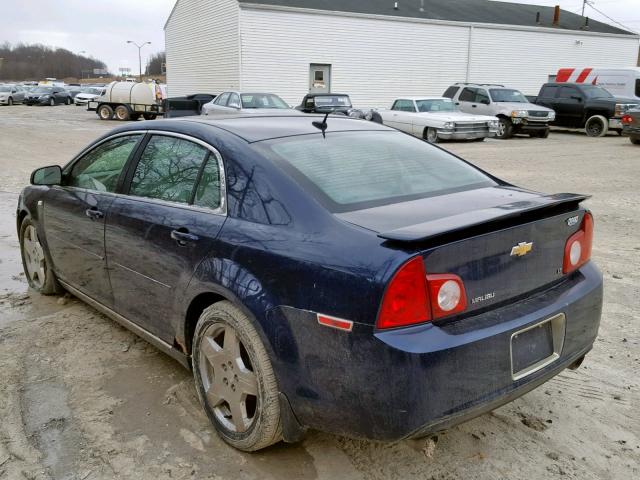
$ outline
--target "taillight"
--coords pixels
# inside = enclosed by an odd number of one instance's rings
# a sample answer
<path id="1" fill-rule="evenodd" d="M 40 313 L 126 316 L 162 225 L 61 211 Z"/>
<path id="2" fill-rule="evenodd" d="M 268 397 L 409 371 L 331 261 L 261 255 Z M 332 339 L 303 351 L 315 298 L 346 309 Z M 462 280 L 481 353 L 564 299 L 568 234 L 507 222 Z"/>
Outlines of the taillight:
<path id="1" fill-rule="evenodd" d="M 467 303 L 463 281 L 457 275 L 449 274 L 426 274 L 423 258 L 419 256 L 408 261 L 399 269 L 391 280 L 384 295 L 376 326 L 381 329 L 400 327 L 418 324 L 462 312 L 466 309 Z"/>
<path id="2" fill-rule="evenodd" d="M 628 124 L 629 126 L 632 122 L 633 124 L 633 118 L 631 115 L 627 114 L 625 114 L 622 118 L 621 120 L 623 124 Z"/>
<path id="3" fill-rule="evenodd" d="M 377 322 L 377 328 L 391 328 L 421 323 L 431 319 L 427 289 L 426 274 L 422 257 L 415 257 L 403 265 L 396 273 L 387 287 L 382 303 Z"/>
<path id="4" fill-rule="evenodd" d="M 592 244 L 593 238 L 593 218 L 591 214 L 587 212 L 584 216 L 580 229 L 569 238 L 566 243 L 564 252 L 563 271 L 566 274 L 574 271 L 589 261 L 591 257 Z"/>

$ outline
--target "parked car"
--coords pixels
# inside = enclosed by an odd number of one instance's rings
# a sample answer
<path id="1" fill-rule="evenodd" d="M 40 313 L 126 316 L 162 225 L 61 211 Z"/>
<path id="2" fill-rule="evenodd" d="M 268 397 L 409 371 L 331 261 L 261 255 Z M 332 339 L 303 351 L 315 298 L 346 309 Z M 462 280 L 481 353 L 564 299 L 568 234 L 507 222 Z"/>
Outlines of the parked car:
<path id="1" fill-rule="evenodd" d="M 356 118 L 365 118 L 365 114 L 362 110 L 354 108 L 349 96 L 345 94 L 321 93 L 306 94 L 299 106 L 294 108 L 305 113 L 336 114 L 341 114 Z"/>
<path id="2" fill-rule="evenodd" d="M 621 120 L 626 111 L 638 105 L 638 101 L 631 98 L 625 98 L 615 97 L 605 89 L 598 86 L 574 83 L 565 83 L 551 82 L 543 85 L 537 97 L 532 97 L 536 104 L 554 109 L 556 113 L 556 118 L 552 125 L 571 128 L 584 128 L 588 136 L 595 137 L 605 136 L 609 130 L 613 130 L 621 134 L 623 126 Z"/>
<path id="3" fill-rule="evenodd" d="M 73 101 L 77 95 L 83 91 L 83 88 L 79 85 L 67 85 L 65 88 L 69 94 Z"/>
<path id="4" fill-rule="evenodd" d="M 473 113 L 496 116 L 499 122 L 497 137 L 501 139 L 508 139 L 517 134 L 528 134 L 532 137 L 548 138 L 549 132 L 549 124 L 554 120 L 555 116 L 553 109 L 547 108 L 532 104 L 520 91 L 497 84 L 479 84 L 457 83 L 446 90 L 442 96 L 451 98 L 461 111 L 468 113 Z"/>
<path id="5" fill-rule="evenodd" d="M 89 101 L 94 100 L 105 94 L 105 88 L 93 87 L 83 87 L 81 91 L 75 96 L 74 101 L 75 105 L 80 106 L 84 105 L 88 105 Z"/>
<path id="6" fill-rule="evenodd" d="M 443 139 L 448 140 L 483 140 L 488 137 L 494 137 L 498 129 L 498 121 L 494 116 L 477 115 L 459 112 L 451 99 L 442 97 L 404 97 L 394 100 L 390 110 L 379 110 L 383 123 L 433 143 Z"/>
<path id="7" fill-rule="evenodd" d="M 635 144 L 640 145 L 640 108 L 636 108 L 628 111 L 622 118 L 623 129 L 623 133 L 629 136 L 631 143 Z"/>
<path id="8" fill-rule="evenodd" d="M 174 97 L 165 99 L 163 104 L 164 106 L 164 118 L 174 118 L 186 116 L 192 116 L 201 115 L 203 106 L 213 101 L 216 97 L 216 95 L 199 93 L 200 94 L 193 94 L 181 97 Z"/>
<path id="9" fill-rule="evenodd" d="M 56 165 L 35 170 L 19 198 L 16 217 L 26 278 L 32 288 L 47 295 L 64 288 L 130 329 L 192 369 L 199 398 L 218 433 L 227 443 L 246 451 L 261 449 L 280 440 L 299 441 L 307 427 L 352 436 L 394 441 L 442 430 L 513 400 L 568 368 L 577 368 L 596 338 L 602 307 L 602 275 L 591 260 L 593 217 L 580 203 L 587 197 L 574 194 L 548 195 L 522 189 L 486 173 L 442 149 L 386 126 L 341 116 L 245 114 L 127 125 L 99 138 L 62 168 Z"/>
<path id="10" fill-rule="evenodd" d="M 18 85 L 6 84 L 8 85 L 0 85 L 0 105 L 12 105 L 15 103 L 23 103 L 26 93 L 22 87 Z"/>
<path id="11" fill-rule="evenodd" d="M 87 111 L 95 111 L 101 120 L 110 120 L 114 119 L 123 121 L 131 120 L 135 121 L 142 117 L 146 120 L 152 120 L 164 113 L 163 104 L 165 96 L 163 86 L 154 82 L 112 82 L 104 88 L 102 95 L 88 102 Z"/>
<path id="12" fill-rule="evenodd" d="M 202 105 L 201 111 L 201 115 L 229 114 L 236 114 L 239 112 L 255 112 L 255 110 L 262 110 L 264 114 L 276 110 L 280 111 L 291 108 L 285 101 L 278 96 L 272 93 L 238 92 L 223 92 L 211 101 Z"/>
<path id="13" fill-rule="evenodd" d="M 68 92 L 63 87 L 45 86 L 39 86 L 27 94 L 26 93 L 24 103 L 27 105 L 48 105 L 53 106 L 59 104 L 64 104 L 71 105 L 72 100 Z"/>
<path id="14" fill-rule="evenodd" d="M 559 69 L 556 75 L 555 81 L 559 83 L 568 82 L 595 85 L 604 88 L 613 95 L 623 97 L 635 99 L 635 101 L 640 102 L 640 67 L 629 67 L 627 68 L 563 68 Z"/>

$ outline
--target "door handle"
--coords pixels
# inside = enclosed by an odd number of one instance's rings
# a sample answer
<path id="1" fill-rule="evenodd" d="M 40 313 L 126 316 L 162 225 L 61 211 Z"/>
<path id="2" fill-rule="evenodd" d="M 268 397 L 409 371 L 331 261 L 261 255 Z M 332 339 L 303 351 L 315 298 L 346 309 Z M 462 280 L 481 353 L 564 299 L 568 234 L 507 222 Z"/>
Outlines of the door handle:
<path id="1" fill-rule="evenodd" d="M 473 108 L 477 108 L 477 105 L 473 104 L 472 107 Z"/>
<path id="2" fill-rule="evenodd" d="M 460 104 L 460 102 L 455 102 L 455 105 L 459 106 Z"/>
<path id="3" fill-rule="evenodd" d="M 197 242 L 200 238 L 196 235 L 189 233 L 187 229 L 183 228 L 179 228 L 181 229 L 171 230 L 171 238 L 177 242 L 181 246 L 186 246 L 189 244 Z"/>
<path id="4" fill-rule="evenodd" d="M 90 218 L 92 221 L 103 218 L 104 216 L 103 212 L 102 212 L 96 209 L 98 208 L 93 207 L 86 210 L 85 211 L 86 216 Z"/>

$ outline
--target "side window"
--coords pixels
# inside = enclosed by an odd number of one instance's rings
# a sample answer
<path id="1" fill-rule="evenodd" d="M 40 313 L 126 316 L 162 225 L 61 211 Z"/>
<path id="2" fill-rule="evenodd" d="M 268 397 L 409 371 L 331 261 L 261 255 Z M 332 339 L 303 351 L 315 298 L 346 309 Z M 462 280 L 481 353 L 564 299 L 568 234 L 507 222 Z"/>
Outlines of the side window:
<path id="1" fill-rule="evenodd" d="M 482 89 L 477 89 L 475 102 L 480 103 L 489 104 L 490 100 L 486 90 Z"/>
<path id="2" fill-rule="evenodd" d="M 449 98 L 453 99 L 458 91 L 460 87 L 455 86 L 451 86 L 444 92 L 443 97 Z"/>
<path id="3" fill-rule="evenodd" d="M 108 140 L 86 154 L 74 164 L 65 181 L 66 185 L 106 192 L 115 192 L 119 177 L 128 159 L 142 135 L 129 135 Z"/>
<path id="4" fill-rule="evenodd" d="M 231 93 L 227 105 L 229 107 L 235 108 L 239 108 L 241 107 L 240 98 L 238 94 L 236 93 Z"/>
<path id="5" fill-rule="evenodd" d="M 194 201 L 194 205 L 214 209 L 221 207 L 221 197 L 220 174 L 217 158 L 213 155 L 210 155 L 202 171 L 196 190 Z"/>
<path id="6" fill-rule="evenodd" d="M 564 86 L 560 89 L 559 98 L 568 99 L 572 99 L 572 97 L 580 96 L 580 92 L 576 89 L 573 87 L 570 87 Z"/>
<path id="7" fill-rule="evenodd" d="M 399 99 L 401 100 L 395 100 L 392 110 L 410 112 L 415 112 L 415 107 L 412 100 Z"/>
<path id="8" fill-rule="evenodd" d="M 214 103 L 218 105 L 225 106 L 230 95 L 230 93 L 229 92 L 225 92 L 216 98 Z"/>
<path id="9" fill-rule="evenodd" d="M 472 102 L 475 101 L 476 93 L 476 89 L 474 88 L 465 87 L 460 94 L 459 98 L 459 102 L 460 101 Z"/>
<path id="10" fill-rule="evenodd" d="M 636 79 L 635 84 L 635 95 L 636 97 L 640 97 L 640 79 Z"/>
<path id="11" fill-rule="evenodd" d="M 543 87 L 540 93 L 540 97 L 545 98 L 555 98 L 556 94 L 558 90 L 558 86 L 554 85 L 549 85 Z"/>
<path id="12" fill-rule="evenodd" d="M 305 108 L 313 109 L 315 104 L 314 98 L 312 97 L 308 97 L 305 103 Z"/>
<path id="13" fill-rule="evenodd" d="M 209 151 L 203 147 L 190 141 L 174 137 L 157 135 L 152 136 L 139 160 L 132 179 L 129 194 L 137 196 L 182 203 L 190 203 L 199 172 L 203 162 L 207 158 Z"/>

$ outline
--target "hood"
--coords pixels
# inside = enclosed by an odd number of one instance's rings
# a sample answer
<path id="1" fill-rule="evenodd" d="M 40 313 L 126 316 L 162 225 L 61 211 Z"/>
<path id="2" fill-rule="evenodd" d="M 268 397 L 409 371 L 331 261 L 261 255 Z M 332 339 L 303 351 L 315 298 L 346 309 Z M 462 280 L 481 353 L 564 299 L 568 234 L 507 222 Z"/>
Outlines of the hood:
<path id="1" fill-rule="evenodd" d="M 617 97 L 617 96 L 612 99 L 608 99 L 604 98 L 597 100 L 615 100 L 616 103 L 625 104 L 634 104 L 636 105 L 640 104 L 640 99 L 636 98 L 624 97 Z"/>
<path id="2" fill-rule="evenodd" d="M 507 110 L 531 110 L 542 111 L 553 112 L 553 110 L 542 106 L 531 103 L 507 102 L 494 102 L 499 106 Z"/>
<path id="3" fill-rule="evenodd" d="M 85 93 L 80 93 L 75 96 L 75 98 L 84 99 L 93 99 L 98 97 L 101 95 Z"/>
<path id="4" fill-rule="evenodd" d="M 431 118 L 438 119 L 444 121 L 463 122 L 461 121 L 474 122 L 480 122 L 495 121 L 498 119 L 493 116 L 471 114 L 457 111 L 452 112 L 419 112 L 418 114 L 427 118 Z"/>

